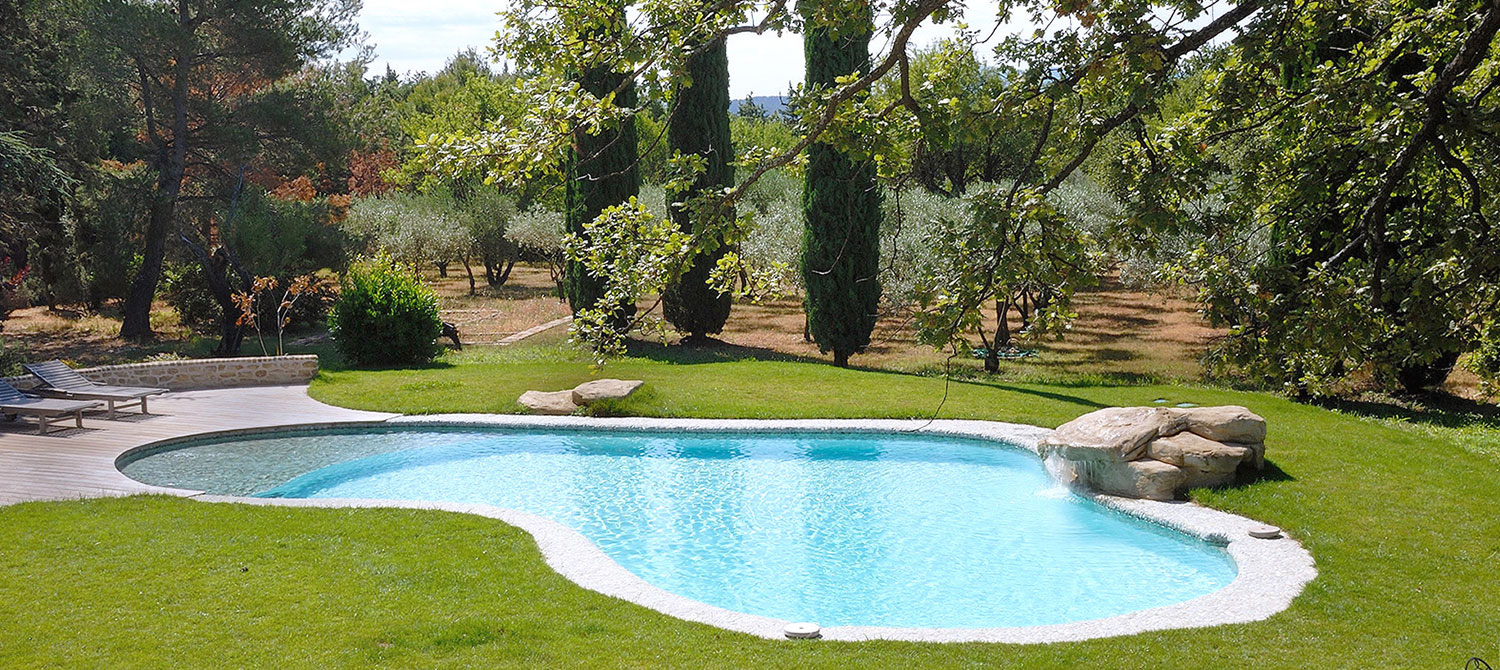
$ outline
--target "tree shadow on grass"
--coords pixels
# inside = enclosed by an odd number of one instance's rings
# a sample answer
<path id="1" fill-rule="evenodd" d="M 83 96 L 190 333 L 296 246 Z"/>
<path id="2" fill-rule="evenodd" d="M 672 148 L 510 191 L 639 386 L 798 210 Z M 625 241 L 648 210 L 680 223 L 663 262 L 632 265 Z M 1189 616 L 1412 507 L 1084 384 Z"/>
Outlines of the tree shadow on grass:
<path id="1" fill-rule="evenodd" d="M 713 338 L 691 344 L 672 344 L 664 345 L 660 342 L 635 339 L 627 340 L 627 356 L 642 358 L 658 362 L 689 365 L 696 364 L 734 362 L 747 360 L 766 361 L 778 361 L 831 364 L 828 360 L 782 352 L 767 348 L 746 346 L 729 343 Z"/>
<path id="2" fill-rule="evenodd" d="M 390 371 L 412 371 L 445 370 L 457 367 L 454 363 L 443 360 L 437 360 L 426 363 L 413 365 L 372 366 L 368 367 L 348 365 L 341 357 L 335 357 L 325 360 L 320 359 L 319 363 L 321 371 L 337 372 L 354 371 L 367 372 Z"/>
<path id="3" fill-rule="evenodd" d="M 690 365 L 695 364 L 733 362 L 749 360 L 762 361 L 777 361 L 819 364 L 833 368 L 831 360 L 787 353 L 767 348 L 737 345 L 710 338 L 709 340 L 687 345 L 678 344 L 664 345 L 658 342 L 629 339 L 627 346 L 627 355 L 665 363 Z M 1091 409 L 1099 409 L 1109 405 L 1076 396 L 1036 389 L 996 380 L 977 378 L 952 377 L 951 383 L 956 385 L 979 386 L 997 390 L 1034 396 Z M 942 379 L 942 371 L 915 372 L 851 365 L 848 370 L 874 374 L 927 379 Z M 1080 380 L 1071 384 L 1046 384 L 1052 386 L 1071 386 L 1080 388 L 1100 385 L 1097 380 Z M 1114 381 L 1120 386 L 1130 385 L 1132 380 L 1122 378 Z"/>
<path id="4" fill-rule="evenodd" d="M 1393 419 L 1418 424 L 1448 428 L 1480 427 L 1500 431 L 1500 406 L 1476 401 L 1442 392 L 1433 392 L 1419 395 L 1382 397 L 1351 400 L 1323 400 L 1312 403 L 1321 407 L 1378 419 Z"/>

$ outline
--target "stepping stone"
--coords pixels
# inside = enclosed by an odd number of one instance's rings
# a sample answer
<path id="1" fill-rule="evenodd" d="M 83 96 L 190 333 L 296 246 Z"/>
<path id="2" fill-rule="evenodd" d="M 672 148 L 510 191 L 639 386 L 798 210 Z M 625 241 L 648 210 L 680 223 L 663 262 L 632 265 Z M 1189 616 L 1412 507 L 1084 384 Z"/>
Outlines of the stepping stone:
<path id="1" fill-rule="evenodd" d="M 571 401 L 577 405 L 586 405 L 604 399 L 624 398 L 630 395 L 642 386 L 645 382 L 638 380 L 601 379 L 582 383 L 571 391 Z"/>
<path id="2" fill-rule="evenodd" d="M 568 390 L 551 392 L 531 391 L 524 392 L 519 398 L 518 402 L 529 409 L 532 413 L 546 415 L 568 415 L 573 413 L 578 409 L 578 405 L 573 402 L 573 390 Z"/>

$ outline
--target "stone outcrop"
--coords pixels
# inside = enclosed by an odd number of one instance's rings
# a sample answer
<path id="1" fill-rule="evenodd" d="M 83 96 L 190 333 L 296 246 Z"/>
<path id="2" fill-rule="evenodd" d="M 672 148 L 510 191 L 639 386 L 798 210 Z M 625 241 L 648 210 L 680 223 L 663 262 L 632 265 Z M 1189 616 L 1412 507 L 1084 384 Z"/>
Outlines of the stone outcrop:
<path id="1" fill-rule="evenodd" d="M 518 403 L 529 409 L 532 413 L 548 415 L 564 415 L 571 414 L 579 408 L 602 400 L 623 398 L 627 397 L 643 386 L 644 382 L 638 380 L 600 379 L 583 383 L 573 389 L 550 392 L 536 391 L 527 391 L 518 398 Z"/>
<path id="2" fill-rule="evenodd" d="M 573 402 L 579 405 L 586 405 L 599 400 L 625 398 L 644 385 L 642 380 L 598 379 L 580 384 L 571 391 Z"/>
<path id="3" fill-rule="evenodd" d="M 1230 484 L 1242 468 L 1258 469 L 1264 466 L 1265 420 L 1242 406 L 1188 408 L 1126 407 L 1101 409 L 1064 424 L 1038 444 L 1039 453 L 1055 473 L 1068 483 L 1111 495 L 1169 501 L 1184 489 Z"/>
<path id="4" fill-rule="evenodd" d="M 518 399 L 518 403 L 529 409 L 532 413 L 547 415 L 569 415 L 578 409 L 578 405 L 573 402 L 571 390 L 548 392 L 530 390 L 523 393 Z"/>

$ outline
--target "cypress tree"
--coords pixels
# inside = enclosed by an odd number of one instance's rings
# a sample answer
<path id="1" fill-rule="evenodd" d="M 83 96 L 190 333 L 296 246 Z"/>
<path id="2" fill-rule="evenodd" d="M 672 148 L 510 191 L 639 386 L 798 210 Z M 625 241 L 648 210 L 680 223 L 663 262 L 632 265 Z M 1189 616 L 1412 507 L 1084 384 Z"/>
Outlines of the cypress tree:
<path id="1" fill-rule="evenodd" d="M 850 355 L 866 350 L 876 321 L 881 288 L 877 279 L 881 196 L 875 184 L 875 167 L 869 160 L 857 160 L 827 144 L 819 142 L 809 145 L 802 204 L 806 224 L 800 265 L 806 291 L 804 305 L 812 338 L 824 353 L 832 352 L 837 365 L 846 367 Z M 818 3 L 806 0 L 798 4 L 807 20 L 804 39 L 807 89 L 835 86 L 836 78 L 853 73 L 866 74 L 870 68 L 868 49 L 873 27 L 870 5 L 865 2 L 859 15 L 846 17 L 841 25 L 831 26 L 818 17 Z"/>
<path id="2" fill-rule="evenodd" d="M 569 233 L 584 234 L 584 225 L 594 220 L 604 209 L 622 203 L 639 193 L 640 179 L 638 170 L 637 135 L 633 119 L 625 119 L 616 127 L 602 129 L 598 135 L 591 135 L 582 129 L 575 131 L 574 144 L 568 155 L 565 197 L 565 228 Z M 619 89 L 614 105 L 631 108 L 638 104 L 635 84 L 629 73 L 616 72 L 608 63 L 587 68 L 574 75 L 583 89 L 600 99 Z M 574 314 L 582 309 L 594 307 L 605 292 L 605 280 L 594 276 L 579 262 L 571 260 L 566 262 L 563 286 L 564 293 Z M 626 23 L 623 4 L 618 4 L 612 25 L 600 28 L 609 31 L 623 31 Z M 634 304 L 621 304 L 615 316 L 622 326 L 635 310 Z"/>
<path id="3" fill-rule="evenodd" d="M 687 60 L 687 72 L 692 81 L 691 85 L 677 88 L 667 131 L 669 151 L 680 151 L 683 155 L 698 154 L 706 159 L 706 168 L 688 191 L 667 193 L 671 219 L 682 231 L 690 232 L 720 225 L 735 215 L 732 208 L 713 213 L 713 220 L 693 220 L 701 215 L 679 207 L 670 207 L 671 203 L 682 202 L 704 191 L 733 185 L 734 174 L 729 115 L 728 63 L 725 39 L 721 37 Z M 731 295 L 718 293 L 708 285 L 710 272 L 726 252 L 720 236 L 706 241 L 706 250 L 693 259 L 690 269 L 663 294 L 664 316 L 678 331 L 688 334 L 687 340 L 696 340 L 721 332 L 731 310 Z"/>

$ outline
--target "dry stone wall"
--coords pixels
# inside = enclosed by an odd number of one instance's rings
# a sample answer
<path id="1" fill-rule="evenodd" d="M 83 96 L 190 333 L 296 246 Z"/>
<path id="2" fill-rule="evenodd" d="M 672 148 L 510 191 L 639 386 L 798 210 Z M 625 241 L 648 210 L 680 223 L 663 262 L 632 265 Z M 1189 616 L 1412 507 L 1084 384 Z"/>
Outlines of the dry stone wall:
<path id="1" fill-rule="evenodd" d="M 163 361 L 84 368 L 77 370 L 84 376 L 98 384 L 167 388 L 174 391 L 210 388 L 303 384 L 316 375 L 318 368 L 317 355 L 305 355 L 223 358 Z M 26 389 L 36 385 L 36 380 L 28 375 L 6 379 L 19 388 Z"/>

